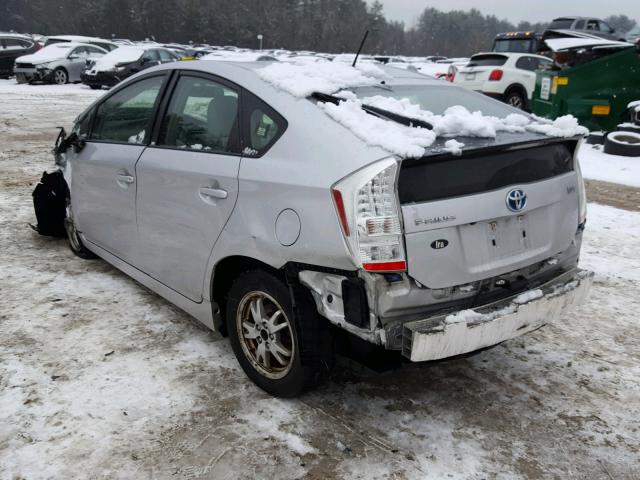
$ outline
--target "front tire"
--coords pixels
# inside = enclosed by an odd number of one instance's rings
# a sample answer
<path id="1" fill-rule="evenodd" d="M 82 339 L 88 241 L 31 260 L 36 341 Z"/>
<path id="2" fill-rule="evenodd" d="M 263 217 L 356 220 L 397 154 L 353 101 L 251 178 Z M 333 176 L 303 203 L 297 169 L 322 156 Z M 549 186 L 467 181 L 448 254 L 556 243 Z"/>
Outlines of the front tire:
<path id="1" fill-rule="evenodd" d="M 63 68 L 59 67 L 54 70 L 53 75 L 53 82 L 58 85 L 62 85 L 67 84 L 69 80 L 67 71 Z"/>
<path id="2" fill-rule="evenodd" d="M 330 344 L 327 340 L 328 330 L 323 328 L 324 322 L 307 298 L 297 299 L 297 311 L 302 313 L 302 318 L 298 319 L 291 302 L 290 292 L 286 284 L 274 275 L 259 269 L 242 273 L 234 282 L 229 293 L 226 312 L 227 329 L 232 347 L 240 365 L 249 378 L 258 386 L 269 394 L 279 397 L 296 397 L 318 380 L 320 372 L 330 356 Z M 305 351 L 301 350 L 304 343 Z M 325 362 L 317 361 L 324 358 Z"/>
<path id="3" fill-rule="evenodd" d="M 71 215 L 71 209 L 69 205 L 67 208 L 67 217 L 64 221 L 70 250 L 77 256 L 83 259 L 94 259 L 98 257 L 85 247 L 77 231 Z"/>

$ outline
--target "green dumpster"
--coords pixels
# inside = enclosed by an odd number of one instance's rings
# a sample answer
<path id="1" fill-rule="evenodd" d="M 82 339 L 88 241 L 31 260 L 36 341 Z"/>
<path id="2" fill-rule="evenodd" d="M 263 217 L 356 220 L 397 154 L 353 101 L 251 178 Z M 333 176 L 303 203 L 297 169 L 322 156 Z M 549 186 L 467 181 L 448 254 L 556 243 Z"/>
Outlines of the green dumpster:
<path id="1" fill-rule="evenodd" d="M 591 61 L 556 70 L 542 70 L 537 72 L 536 87 L 533 95 L 532 110 L 535 115 L 552 119 L 568 114 L 575 116 L 580 124 L 594 131 L 598 130 L 611 131 L 619 124 L 626 121 L 627 106 L 631 101 L 640 100 L 640 47 L 629 45 L 629 47 L 617 48 Z M 577 55 L 581 55 L 583 51 L 578 51 Z"/>

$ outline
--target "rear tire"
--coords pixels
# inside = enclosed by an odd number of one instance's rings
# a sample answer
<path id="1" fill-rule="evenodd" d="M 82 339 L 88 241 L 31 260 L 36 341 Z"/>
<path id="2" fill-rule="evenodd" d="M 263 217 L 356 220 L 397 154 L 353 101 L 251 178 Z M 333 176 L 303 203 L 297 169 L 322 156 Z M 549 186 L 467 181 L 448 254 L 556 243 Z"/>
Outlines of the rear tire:
<path id="1" fill-rule="evenodd" d="M 231 287 L 226 305 L 227 330 L 234 353 L 243 370 L 255 384 L 269 394 L 279 397 L 295 397 L 317 382 L 323 369 L 329 365 L 331 356 L 331 344 L 326 321 L 319 316 L 308 291 L 305 298 L 296 298 L 296 309 L 292 305 L 290 291 L 287 285 L 275 275 L 259 270 L 251 270 L 238 276 Z"/>
<path id="2" fill-rule="evenodd" d="M 510 90 L 505 95 L 504 102 L 513 107 L 521 110 L 525 110 L 527 106 L 527 101 L 525 95 L 518 90 Z"/>
<path id="3" fill-rule="evenodd" d="M 97 90 L 102 88 L 101 86 L 97 85 L 90 85 L 90 88 L 93 90 Z"/>

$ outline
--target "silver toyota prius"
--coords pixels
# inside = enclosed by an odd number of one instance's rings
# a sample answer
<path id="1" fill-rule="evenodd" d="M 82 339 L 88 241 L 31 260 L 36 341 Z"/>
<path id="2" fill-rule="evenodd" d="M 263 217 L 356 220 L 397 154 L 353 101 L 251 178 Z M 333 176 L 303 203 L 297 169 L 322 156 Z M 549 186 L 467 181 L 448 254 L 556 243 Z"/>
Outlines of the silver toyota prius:
<path id="1" fill-rule="evenodd" d="M 464 138 L 464 150 L 455 153 L 442 147 L 446 139 L 440 139 L 419 158 L 403 158 L 365 140 L 327 114 L 325 107 L 342 99 L 326 92 L 300 97 L 274 86 L 259 74 L 268 64 L 198 61 L 157 66 L 130 78 L 99 99 L 78 117 L 73 132 L 78 140 L 58 161 L 70 190 L 66 224 L 71 249 L 82 258 L 101 257 L 210 327 L 228 336 L 241 367 L 258 386 L 276 396 L 294 396 L 315 383 L 330 366 L 337 337 L 402 353 L 410 362 L 441 359 L 482 349 L 534 330 L 555 319 L 584 299 L 593 275 L 577 267 L 586 215 L 584 188 L 577 161 L 580 137 L 551 138 L 535 132 L 501 132 L 493 138 Z M 437 114 L 456 104 L 500 119 L 517 111 L 492 99 L 416 73 L 387 68 L 383 85 L 353 85 L 352 96 L 406 98 Z M 412 125 L 412 119 L 373 106 L 366 112 L 392 125 Z"/>

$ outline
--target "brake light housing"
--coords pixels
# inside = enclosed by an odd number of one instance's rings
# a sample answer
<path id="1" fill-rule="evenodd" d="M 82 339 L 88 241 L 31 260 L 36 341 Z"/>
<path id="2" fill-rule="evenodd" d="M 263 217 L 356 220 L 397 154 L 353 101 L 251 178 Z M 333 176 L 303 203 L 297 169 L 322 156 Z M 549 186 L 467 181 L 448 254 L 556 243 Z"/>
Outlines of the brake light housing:
<path id="1" fill-rule="evenodd" d="M 587 219 L 587 200 L 585 184 L 582 174 L 579 159 L 579 152 L 585 140 L 581 139 L 576 147 L 574 154 L 574 168 L 577 174 L 578 186 L 579 205 L 578 226 L 579 229 L 583 229 Z"/>
<path id="2" fill-rule="evenodd" d="M 489 77 L 489 81 L 500 81 L 502 78 L 504 73 L 503 70 L 499 69 L 495 69 L 490 73 Z"/>
<path id="3" fill-rule="evenodd" d="M 357 267 L 372 272 L 404 272 L 407 268 L 402 228 L 400 207 L 397 192 L 397 179 L 399 171 L 399 164 L 397 158 L 391 157 L 374 163 L 359 170 L 339 181 L 331 189 L 332 197 L 341 229 L 351 256 Z"/>

